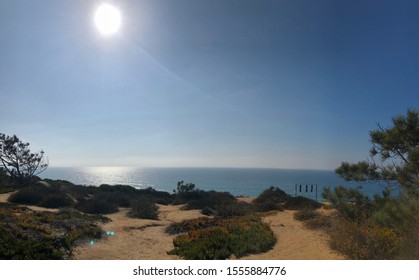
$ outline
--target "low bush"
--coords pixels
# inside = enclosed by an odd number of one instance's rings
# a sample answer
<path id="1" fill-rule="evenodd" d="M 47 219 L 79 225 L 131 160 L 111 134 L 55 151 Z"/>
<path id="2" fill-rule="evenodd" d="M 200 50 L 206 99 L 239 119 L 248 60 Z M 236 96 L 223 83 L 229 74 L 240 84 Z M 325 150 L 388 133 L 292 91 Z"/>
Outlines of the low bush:
<path id="1" fill-rule="evenodd" d="M 166 229 L 165 232 L 169 234 L 174 234 L 185 233 L 189 231 L 193 231 L 201 229 L 204 229 L 220 225 L 220 224 L 222 220 L 218 218 L 199 217 L 201 218 L 198 218 L 170 224 Z"/>
<path id="2" fill-rule="evenodd" d="M 419 259 L 419 195 L 416 191 L 408 192 L 402 192 L 398 197 L 392 196 L 386 191 L 381 195 L 375 195 L 373 199 L 368 197 L 357 190 L 340 187 L 336 187 L 334 190 L 326 189 L 324 193 L 325 198 L 329 200 L 332 206 L 336 209 L 338 214 L 333 221 L 333 229 L 330 233 L 330 237 L 333 247 L 345 254 L 348 258 L 355 259 Z"/>
<path id="3" fill-rule="evenodd" d="M 215 210 L 209 207 L 205 207 L 205 208 L 201 210 L 201 214 L 208 216 L 211 216 L 216 214 Z"/>
<path id="4" fill-rule="evenodd" d="M 61 192 L 58 187 L 49 187 L 41 185 L 37 185 L 39 186 L 24 188 L 20 189 L 9 197 L 8 201 L 16 204 L 33 205 L 50 208 L 70 207 L 74 205 L 74 201 L 67 195 Z"/>
<path id="5" fill-rule="evenodd" d="M 132 200 L 135 199 L 135 196 L 126 192 L 118 191 L 108 192 L 110 191 L 104 191 L 96 194 L 95 195 L 95 199 L 103 202 L 121 207 L 127 208 L 130 207 L 131 203 Z"/>
<path id="6" fill-rule="evenodd" d="M 36 205 L 40 203 L 45 196 L 49 193 L 46 189 L 46 187 L 38 187 L 36 188 L 26 188 L 20 189 L 9 197 L 8 201 L 12 203 L 30 205 Z"/>
<path id="7" fill-rule="evenodd" d="M 330 202 L 337 211 L 346 219 L 355 220 L 364 220 L 370 218 L 374 211 L 374 205 L 372 201 L 367 196 L 357 189 L 352 189 L 346 188 L 342 186 L 336 186 L 333 190 L 328 187 L 324 189 L 323 193 L 323 197 Z"/>
<path id="8" fill-rule="evenodd" d="M 320 216 L 314 209 L 310 208 L 303 208 L 294 214 L 294 218 L 297 220 L 302 221 L 312 220 L 319 217 Z"/>
<path id="9" fill-rule="evenodd" d="M 332 248 L 342 253 L 350 259 L 376 260 L 393 259 L 398 255 L 398 249 L 401 242 L 400 236 L 393 230 L 389 228 L 380 227 L 376 225 L 372 224 L 359 223 L 352 221 L 343 219 L 339 219 L 333 231 L 330 232 L 330 240 Z"/>
<path id="10" fill-rule="evenodd" d="M 283 207 L 288 210 L 299 210 L 307 208 L 310 209 L 316 209 L 321 208 L 322 204 L 319 202 L 309 198 L 298 196 L 296 197 L 289 197 L 285 203 L 284 203 Z"/>
<path id="11" fill-rule="evenodd" d="M 153 199 L 156 203 L 164 205 L 167 205 L 172 203 L 174 199 L 175 195 L 170 194 L 167 192 L 163 191 L 159 191 L 149 187 L 150 188 L 142 189 L 137 189 L 136 193 L 137 192 L 139 196 L 144 197 L 144 196 Z"/>
<path id="12" fill-rule="evenodd" d="M 73 216 L 74 210 L 70 211 L 61 211 L 57 213 L 49 212 L 35 212 L 26 207 L 5 203 L 0 203 L 0 259 L 58 259 L 69 258 L 72 254 L 72 248 L 79 243 L 92 238 L 101 238 L 103 231 L 94 223 L 100 220 L 93 216 L 84 215 L 79 213 L 77 217 Z"/>
<path id="13" fill-rule="evenodd" d="M 261 212 L 265 212 L 273 210 L 283 210 L 282 204 L 288 200 L 291 197 L 282 190 L 278 188 L 271 186 L 271 187 L 265 190 L 252 202 L 254 205 L 257 211 Z"/>
<path id="14" fill-rule="evenodd" d="M 192 191 L 183 193 L 179 193 L 175 195 L 173 200 L 172 203 L 174 205 L 178 205 L 185 204 L 192 201 L 202 199 L 203 193 L 204 191 L 199 190 L 196 190 Z"/>
<path id="15" fill-rule="evenodd" d="M 86 199 L 80 200 L 75 204 L 75 208 L 82 212 L 90 214 L 108 214 L 118 212 L 118 208 L 116 204 L 110 203 L 106 201 L 100 199 L 96 197 L 95 197 L 91 199 Z"/>
<path id="16" fill-rule="evenodd" d="M 187 234 L 176 237 L 173 242 L 175 248 L 167 254 L 178 255 L 186 259 L 197 259 L 201 260 L 222 259 L 226 259 L 234 255 L 237 259 L 249 254 L 266 252 L 272 248 L 276 242 L 276 237 L 266 223 L 262 222 L 261 218 L 257 216 L 246 216 L 223 219 L 212 219 L 206 218 L 198 220 L 194 220 L 185 227 L 189 227 Z"/>
<path id="17" fill-rule="evenodd" d="M 16 191 L 16 189 L 12 187 L 0 187 L 0 194 L 3 194 L 12 192 Z"/>
<path id="18" fill-rule="evenodd" d="M 132 201 L 131 209 L 128 213 L 128 216 L 132 218 L 150 219 L 154 220 L 158 220 L 158 209 L 157 205 L 153 202 L 149 200 L 145 199 L 140 199 L 133 202 Z"/>
<path id="19" fill-rule="evenodd" d="M 58 248 L 55 247 L 53 243 L 46 240 L 43 242 L 39 242 L 38 240 L 29 238 L 24 238 L 20 236 L 16 236 L 16 234 L 7 229 L 0 228 L 0 260 L 19 260 L 23 259 L 28 260 L 36 260 L 59 259 L 64 259 L 64 253 Z"/>
<path id="20" fill-rule="evenodd" d="M 63 193 L 52 193 L 54 194 L 50 194 L 43 198 L 39 204 L 41 206 L 47 208 L 56 208 L 71 207 L 74 205 L 74 201 L 70 197 Z"/>
<path id="21" fill-rule="evenodd" d="M 220 204 L 216 205 L 215 215 L 221 217 L 226 217 L 243 216 L 248 215 L 254 213 L 255 209 L 255 207 L 251 204 L 244 202 L 235 200 L 229 203 Z"/>
<path id="22" fill-rule="evenodd" d="M 319 214 L 314 217 L 310 219 L 304 221 L 307 227 L 311 229 L 317 229 L 325 231 L 326 233 L 330 233 L 332 230 L 334 226 L 334 219 L 337 217 L 334 215 L 325 215 Z"/>
<path id="23" fill-rule="evenodd" d="M 243 202 L 239 202 L 234 196 L 227 192 L 205 191 L 198 190 L 200 191 L 195 191 L 186 193 L 191 198 L 182 209 L 185 210 L 202 209 L 206 209 L 207 214 L 211 212 L 215 215 L 224 217 L 233 216 L 240 216 L 248 214 L 253 212 L 253 208 L 250 204 Z M 207 210 L 211 209 L 211 211 Z"/>

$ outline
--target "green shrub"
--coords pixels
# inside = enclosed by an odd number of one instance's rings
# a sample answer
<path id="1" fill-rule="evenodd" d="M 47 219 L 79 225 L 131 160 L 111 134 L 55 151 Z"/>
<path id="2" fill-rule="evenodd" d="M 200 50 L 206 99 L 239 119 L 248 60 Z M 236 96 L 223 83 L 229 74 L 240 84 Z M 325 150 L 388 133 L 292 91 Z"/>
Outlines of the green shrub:
<path id="1" fill-rule="evenodd" d="M 16 189 L 11 187 L 4 187 L 0 186 L 0 194 L 3 194 L 12 192 L 16 191 Z"/>
<path id="2" fill-rule="evenodd" d="M 133 194 L 130 194 L 126 192 L 118 191 L 108 192 L 110 191 L 105 191 L 95 194 L 95 199 L 105 202 L 109 204 L 115 205 L 119 207 L 126 207 L 124 208 L 130 207 L 131 203 L 131 200 L 135 198 L 134 197 Z"/>
<path id="3" fill-rule="evenodd" d="M 131 209 L 128 214 L 129 217 L 147 219 L 158 220 L 158 208 L 155 203 L 149 200 L 145 199 L 141 199 L 134 201 L 132 204 Z"/>
<path id="4" fill-rule="evenodd" d="M 142 189 L 137 189 L 136 192 L 140 197 L 148 197 L 153 199 L 156 203 L 164 205 L 167 205 L 173 202 L 175 195 L 169 193 L 164 191 L 159 191 L 149 187 L 150 188 Z"/>
<path id="5" fill-rule="evenodd" d="M 91 199 L 81 200 L 77 203 L 76 202 L 75 208 L 82 212 L 90 214 L 108 214 L 118 212 L 118 208 L 116 204 L 113 204 L 95 197 Z"/>
<path id="6" fill-rule="evenodd" d="M 165 232 L 169 234 L 175 234 L 184 233 L 190 231 L 194 231 L 200 229 L 205 229 L 210 227 L 214 227 L 219 225 L 222 223 L 222 219 L 216 218 L 201 217 L 199 218 L 193 219 L 171 224 L 166 228 Z"/>
<path id="7" fill-rule="evenodd" d="M 184 181 L 179 181 L 177 184 L 177 189 L 172 191 L 177 194 L 182 194 L 190 192 L 194 190 L 195 186 L 195 184 L 191 183 L 186 183 L 185 185 Z"/>
<path id="8" fill-rule="evenodd" d="M 44 189 L 46 188 L 38 187 L 40 188 L 26 188 L 20 189 L 9 197 L 7 201 L 18 204 L 32 205 L 36 205 L 40 203 L 44 197 L 48 192 Z"/>
<path id="9" fill-rule="evenodd" d="M 307 227 L 311 229 L 319 229 L 324 231 L 329 234 L 333 227 L 334 223 L 334 219 L 336 219 L 336 215 L 324 215 L 316 213 L 315 217 L 312 218 L 304 221 Z"/>
<path id="10" fill-rule="evenodd" d="M 278 188 L 271 186 L 271 187 L 265 190 L 252 202 L 257 210 L 257 211 L 261 212 L 265 212 L 273 210 L 283 210 L 282 205 L 282 204 L 290 198 L 291 197 L 282 190 Z"/>
<path id="11" fill-rule="evenodd" d="M 186 203 L 196 200 L 198 201 L 201 199 L 202 199 L 204 191 L 198 190 L 194 190 L 194 191 L 176 194 L 172 202 L 173 205 L 187 204 Z"/>
<path id="12" fill-rule="evenodd" d="M 67 258 L 72 255 L 72 248 L 78 243 L 84 240 L 94 238 L 100 238 L 102 234 L 101 229 L 94 223 L 101 219 L 97 217 L 83 214 L 74 214 L 75 210 L 67 211 L 61 211 L 57 213 L 45 211 L 41 212 L 35 212 L 26 207 L 5 203 L 0 203 L 0 259 L 58 259 Z"/>
<path id="13" fill-rule="evenodd" d="M 52 193 L 54 194 L 50 194 L 43 198 L 39 205 L 46 208 L 56 208 L 71 207 L 74 205 L 74 201 L 68 196 L 62 193 Z"/>
<path id="14" fill-rule="evenodd" d="M 86 214 L 72 208 L 61 208 L 59 211 L 60 214 L 67 219 L 76 220 L 80 220 L 94 222 L 99 222 L 106 223 L 111 221 L 111 219 L 102 215 L 98 214 Z"/>
<path id="15" fill-rule="evenodd" d="M 64 255 L 62 251 L 58 248 L 56 248 L 52 242 L 48 240 L 41 242 L 35 239 L 25 238 L 20 237 L 6 229 L 0 228 L 0 260 L 38 260 L 59 259 L 63 259 Z"/>
<path id="16" fill-rule="evenodd" d="M 206 207 L 201 210 L 201 214 L 208 216 L 216 215 L 214 214 L 216 213 L 215 210 L 209 207 Z"/>
<path id="17" fill-rule="evenodd" d="M 255 209 L 255 207 L 251 204 L 244 202 L 235 200 L 229 203 L 217 204 L 216 207 L 215 214 L 220 217 L 226 217 L 243 216 L 248 215 L 254 213 Z"/>
<path id="18" fill-rule="evenodd" d="M 303 208 L 294 214 L 294 217 L 296 220 L 303 221 L 311 220 L 319 217 L 319 215 L 314 209 L 310 208 Z"/>
<path id="19" fill-rule="evenodd" d="M 276 237 L 266 223 L 262 222 L 261 218 L 256 216 L 246 216 L 224 219 L 212 219 L 206 218 L 192 221 L 192 223 L 187 225 L 189 228 L 187 234 L 176 237 L 173 242 L 175 248 L 167 253 L 178 255 L 186 259 L 198 259 L 202 260 L 219 259 L 225 259 L 233 255 L 238 259 L 249 254 L 266 252 L 272 248 L 276 242 Z"/>
<path id="20" fill-rule="evenodd" d="M 321 203 L 311 199 L 304 197 L 299 196 L 295 197 L 289 197 L 285 203 L 283 205 L 285 209 L 292 210 L 299 210 L 307 208 L 316 209 L 320 208 L 322 205 Z"/>
<path id="21" fill-rule="evenodd" d="M 188 199 L 190 199 L 182 209 L 187 210 L 201 209 L 208 208 L 213 209 L 215 214 L 221 216 L 238 215 L 242 215 L 248 213 L 246 208 L 247 204 L 239 203 L 234 196 L 227 192 L 206 191 L 198 190 L 200 191 L 195 191 L 184 194 L 184 198 L 189 195 Z M 250 209 L 250 205 L 248 208 Z"/>
<path id="22" fill-rule="evenodd" d="M 323 197 L 331 203 L 343 217 L 348 219 L 355 220 L 359 221 L 368 219 L 372 214 L 374 210 L 374 206 L 370 199 L 365 195 L 356 189 L 348 189 L 341 186 L 337 186 L 332 190 L 329 188 L 325 188 L 323 192 Z"/>

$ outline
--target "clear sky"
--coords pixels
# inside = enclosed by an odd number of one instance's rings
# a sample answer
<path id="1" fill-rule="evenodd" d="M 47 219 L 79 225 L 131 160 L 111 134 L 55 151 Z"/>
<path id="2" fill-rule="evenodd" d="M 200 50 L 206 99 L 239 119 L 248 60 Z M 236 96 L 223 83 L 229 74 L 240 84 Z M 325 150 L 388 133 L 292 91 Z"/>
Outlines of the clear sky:
<path id="1" fill-rule="evenodd" d="M 334 169 L 343 161 L 366 160 L 370 146 L 368 132 L 376 127 L 376 122 L 389 126 L 391 117 L 419 107 L 419 1 L 318 0 L 161 0 L 103 1 L 114 4 L 120 11 L 123 20 L 119 32 L 109 37 L 101 36 L 93 22 L 94 11 L 102 1 L 74 0 L 0 0 L 0 132 L 17 136 L 30 143 L 33 150 L 43 149 L 49 157 L 50 166 L 109 166 L 256 167 Z"/>

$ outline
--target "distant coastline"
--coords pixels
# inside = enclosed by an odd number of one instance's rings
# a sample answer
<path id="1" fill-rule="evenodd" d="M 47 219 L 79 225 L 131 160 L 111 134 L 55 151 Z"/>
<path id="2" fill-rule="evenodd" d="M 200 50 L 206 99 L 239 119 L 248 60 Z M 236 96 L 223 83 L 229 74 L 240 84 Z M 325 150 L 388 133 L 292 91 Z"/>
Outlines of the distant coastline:
<path id="1" fill-rule="evenodd" d="M 215 168 L 197 167 L 189 168 L 165 167 L 161 168 L 107 167 L 50 167 L 39 176 L 45 178 L 67 180 L 75 184 L 88 185 L 113 184 L 129 185 L 138 188 L 143 188 L 152 187 L 159 190 L 170 192 L 175 188 L 177 182 L 181 180 L 195 183 L 199 189 L 206 190 L 226 191 L 238 196 L 246 196 L 255 197 L 263 190 L 270 186 L 279 187 L 290 194 L 294 194 L 295 188 L 295 184 L 318 184 L 318 196 L 320 200 L 323 187 L 328 186 L 333 187 L 340 185 L 357 188 L 363 185 L 362 189 L 365 193 L 371 196 L 377 193 L 381 193 L 383 186 L 376 184 L 363 184 L 355 182 L 346 182 L 335 174 L 333 170 L 289 169 L 261 168 Z M 300 194 L 314 199 L 315 194 L 310 192 L 306 193 L 304 191 Z"/>

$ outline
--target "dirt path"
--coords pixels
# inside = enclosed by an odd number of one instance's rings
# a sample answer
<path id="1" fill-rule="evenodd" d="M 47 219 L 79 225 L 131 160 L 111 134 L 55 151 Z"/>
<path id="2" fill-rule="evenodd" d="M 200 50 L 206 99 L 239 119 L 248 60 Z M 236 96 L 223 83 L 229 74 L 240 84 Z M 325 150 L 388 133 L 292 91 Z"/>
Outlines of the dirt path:
<path id="1" fill-rule="evenodd" d="M 128 209 L 121 209 L 120 212 L 112 214 L 106 216 L 112 219 L 112 222 L 107 223 L 102 226 L 105 231 L 113 231 L 115 235 L 110 235 L 92 245 L 83 246 L 78 248 L 74 257 L 76 259 L 112 260 L 116 259 L 127 260 L 176 260 L 180 257 L 168 255 L 166 252 L 173 249 L 172 241 L 173 237 L 164 232 L 166 227 L 171 223 L 203 216 L 197 210 L 187 211 L 183 211 L 179 210 L 180 206 L 176 206 L 168 205 L 169 206 L 159 205 L 159 221 L 138 219 L 134 219 L 126 217 Z"/>
<path id="2" fill-rule="evenodd" d="M 264 218 L 265 222 L 268 223 L 278 239 L 277 243 L 271 251 L 261 254 L 247 256 L 242 259 L 263 260 L 330 260 L 343 259 L 343 256 L 330 249 L 327 240 L 327 235 L 320 231 L 307 229 L 303 224 L 303 223 L 294 219 L 294 211 L 287 210 Z"/>

